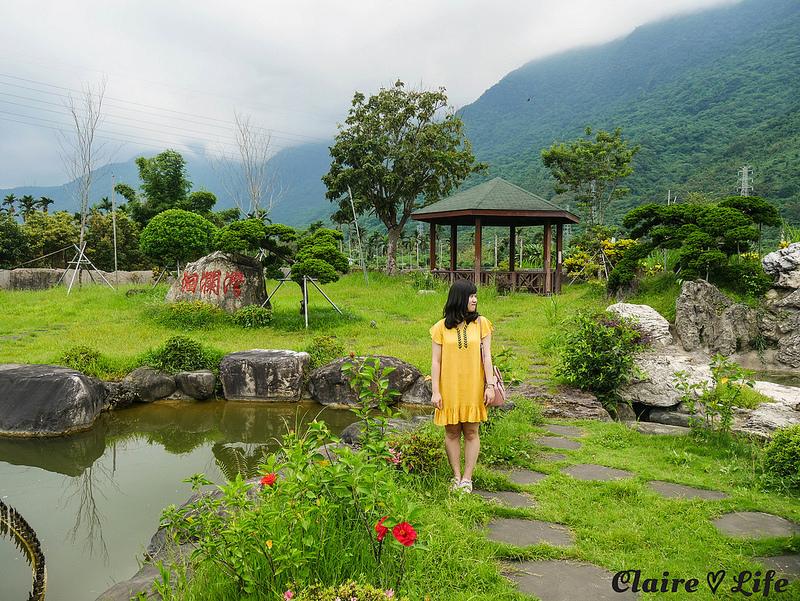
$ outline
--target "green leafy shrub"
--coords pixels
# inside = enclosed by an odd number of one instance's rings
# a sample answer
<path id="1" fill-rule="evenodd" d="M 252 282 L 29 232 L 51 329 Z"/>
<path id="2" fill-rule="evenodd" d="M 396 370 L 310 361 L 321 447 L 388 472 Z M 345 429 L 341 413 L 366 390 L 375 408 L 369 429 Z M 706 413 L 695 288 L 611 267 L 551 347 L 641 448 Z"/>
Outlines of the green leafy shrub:
<path id="1" fill-rule="evenodd" d="M 432 428 L 423 428 L 412 432 L 406 432 L 391 436 L 388 441 L 390 457 L 390 462 L 407 473 L 419 476 L 423 476 L 436 472 L 445 459 L 443 440 Z"/>
<path id="2" fill-rule="evenodd" d="M 787 479 L 792 483 L 793 487 L 800 487 L 800 424 L 780 429 L 775 432 L 771 441 L 764 454 L 764 469 L 766 473 L 775 477 Z"/>
<path id="3" fill-rule="evenodd" d="M 591 315 L 581 312 L 574 317 L 572 323 L 574 328 L 567 334 L 565 344 L 561 352 L 560 362 L 556 367 L 555 372 L 557 376 L 562 377 L 570 384 L 593 392 L 605 406 L 614 405 L 619 399 L 618 391 L 629 382 L 635 368 L 634 360 L 637 353 L 650 345 L 650 336 L 633 322 L 603 314 Z"/>
<path id="4" fill-rule="evenodd" d="M 62 353 L 57 360 L 58 364 L 77 370 L 88 376 L 103 379 L 112 369 L 109 359 L 96 350 L 86 345 L 78 345 L 70 348 Z"/>
<path id="5" fill-rule="evenodd" d="M 311 356 L 310 365 L 311 369 L 325 365 L 340 357 L 344 356 L 344 345 L 334 336 L 323 335 L 314 337 L 308 345 L 303 350 Z"/>
<path id="6" fill-rule="evenodd" d="M 195 495 L 192 502 L 177 510 L 174 505 L 163 512 L 162 525 L 178 540 L 193 540 L 192 562 L 198 576 L 192 585 L 201 595 L 197 597 L 176 595 L 176 591 L 167 591 L 163 598 L 268 599 L 292 598 L 323 599 L 323 587 L 334 587 L 355 577 L 376 589 L 363 588 L 364 594 L 403 587 L 405 572 L 425 547 L 419 542 L 416 530 L 426 527 L 418 521 L 424 511 L 413 504 L 409 491 L 396 483 L 386 462 L 363 450 L 336 449 L 326 458 L 315 450 L 332 439 L 329 431 L 323 422 L 313 422 L 303 435 L 291 431 L 283 436 L 281 453 L 271 454 L 262 466 L 261 486 L 248 483 L 238 474 L 233 481 L 219 487 L 221 495 Z M 200 473 L 187 479 L 195 491 L 212 483 Z"/>
<path id="7" fill-rule="evenodd" d="M 153 317 L 156 322 L 173 329 L 199 329 L 208 328 L 227 323 L 230 319 L 228 314 L 218 307 L 208 302 L 197 300 L 193 301 L 182 301 L 168 304 L 155 310 Z"/>
<path id="8" fill-rule="evenodd" d="M 240 309 L 234 314 L 233 319 L 234 323 L 244 328 L 263 328 L 269 325 L 272 315 L 272 311 L 263 306 L 255 305 L 250 305 Z"/>
<path id="9" fill-rule="evenodd" d="M 758 260 L 728 265 L 721 269 L 719 275 L 715 278 L 718 283 L 725 288 L 749 298 L 756 299 L 761 299 L 772 286 L 772 278 L 767 276 Z"/>
<path id="10" fill-rule="evenodd" d="M 178 335 L 170 338 L 162 345 L 144 353 L 140 360 L 140 364 L 149 366 L 166 373 L 175 374 L 185 371 L 208 369 L 216 372 L 224 354 L 222 351 L 207 347 L 189 337 Z"/>

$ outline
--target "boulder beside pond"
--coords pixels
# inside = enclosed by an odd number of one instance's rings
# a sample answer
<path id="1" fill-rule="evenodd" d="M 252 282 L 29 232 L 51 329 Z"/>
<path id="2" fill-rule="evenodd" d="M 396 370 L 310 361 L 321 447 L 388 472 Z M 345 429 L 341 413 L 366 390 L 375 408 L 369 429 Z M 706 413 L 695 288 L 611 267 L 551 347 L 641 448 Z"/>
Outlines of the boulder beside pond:
<path id="1" fill-rule="evenodd" d="M 15 436 L 57 436 L 90 428 L 103 409 L 106 390 L 102 383 L 86 376 L 79 371 L 65 367 L 49 365 L 3 364 L 0 368 L 0 434 Z"/>
<path id="2" fill-rule="evenodd" d="M 372 355 L 367 357 L 344 357 L 311 371 L 308 380 L 308 391 L 312 398 L 321 404 L 336 407 L 359 407 L 359 399 L 342 368 L 345 363 L 356 363 L 372 358 L 379 359 L 381 369 L 394 368 L 387 376 L 389 390 L 399 391 L 399 395 L 391 397 L 388 401 L 389 406 L 398 402 L 417 404 L 430 404 L 430 386 L 426 384 L 425 378 L 415 366 L 393 357 Z"/>
<path id="3" fill-rule="evenodd" d="M 228 354 L 224 356 L 220 365 L 219 375 L 226 400 L 251 401 L 299 401 L 302 395 L 303 383 L 309 367 L 310 357 L 309 353 L 284 350 L 253 349 Z"/>

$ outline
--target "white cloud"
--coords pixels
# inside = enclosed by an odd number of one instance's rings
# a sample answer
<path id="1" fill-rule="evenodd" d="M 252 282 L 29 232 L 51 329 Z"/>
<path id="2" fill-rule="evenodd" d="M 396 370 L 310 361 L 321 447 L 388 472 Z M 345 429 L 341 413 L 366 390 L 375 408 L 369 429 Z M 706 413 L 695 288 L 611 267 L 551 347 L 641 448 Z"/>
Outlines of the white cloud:
<path id="1" fill-rule="evenodd" d="M 267 2 L 252 0 L 132 0 L 110 2 L 98 0 L 6 0 L 3 11 L 4 33 L 0 42 L 0 187 L 60 182 L 58 146 L 51 127 L 65 119 L 61 99 L 67 89 L 80 90 L 82 83 L 95 82 L 104 74 L 108 76 L 106 132 L 115 139 L 128 141 L 120 156 L 188 144 L 215 147 L 229 136 L 234 110 L 247 113 L 273 131 L 276 144 L 290 145 L 311 139 L 328 139 L 346 116 L 354 90 L 371 93 L 399 78 L 413 85 L 446 86 L 450 101 L 457 106 L 468 104 L 507 73 L 533 59 L 577 46 L 600 43 L 623 36 L 644 23 L 737 0 L 673 0 L 669 2 L 643 2 L 639 0 L 409 0 L 405 2 L 382 0 L 288 0 Z"/>

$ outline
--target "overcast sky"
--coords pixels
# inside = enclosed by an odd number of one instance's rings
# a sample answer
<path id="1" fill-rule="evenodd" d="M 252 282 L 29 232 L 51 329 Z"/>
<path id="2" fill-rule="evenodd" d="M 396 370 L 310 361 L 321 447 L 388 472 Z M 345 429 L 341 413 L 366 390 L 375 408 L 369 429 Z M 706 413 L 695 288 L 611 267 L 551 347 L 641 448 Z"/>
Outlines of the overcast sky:
<path id="1" fill-rule="evenodd" d="M 236 111 L 272 132 L 274 149 L 330 140 L 346 117 L 355 90 L 369 95 L 399 79 L 409 84 L 428 88 L 445 87 L 451 104 L 459 108 L 472 102 L 509 72 L 534 59 L 579 46 L 603 43 L 626 35 L 642 24 L 730 3 L 738 0 L 385 0 L 4 0 L 0 9 L 0 167 L 0 189 L 25 185 L 58 185 L 66 180 L 57 130 L 71 131 L 64 100 L 70 93 L 77 99 L 88 86 L 95 90 L 104 76 L 107 81 L 100 132 L 116 161 L 173 148 L 181 152 L 232 152 L 232 122 Z"/>

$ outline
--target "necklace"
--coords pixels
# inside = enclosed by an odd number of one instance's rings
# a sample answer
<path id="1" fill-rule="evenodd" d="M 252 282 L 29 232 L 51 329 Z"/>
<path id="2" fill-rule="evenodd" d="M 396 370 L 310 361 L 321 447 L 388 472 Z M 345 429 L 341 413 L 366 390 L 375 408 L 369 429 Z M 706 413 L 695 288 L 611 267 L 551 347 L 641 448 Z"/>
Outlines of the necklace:
<path id="1" fill-rule="evenodd" d="M 467 334 L 467 325 L 464 321 L 463 332 L 463 348 L 462 346 L 462 337 L 461 331 L 457 324 L 456 328 L 458 341 L 458 349 L 463 349 L 461 348 L 468 349 Z"/>

